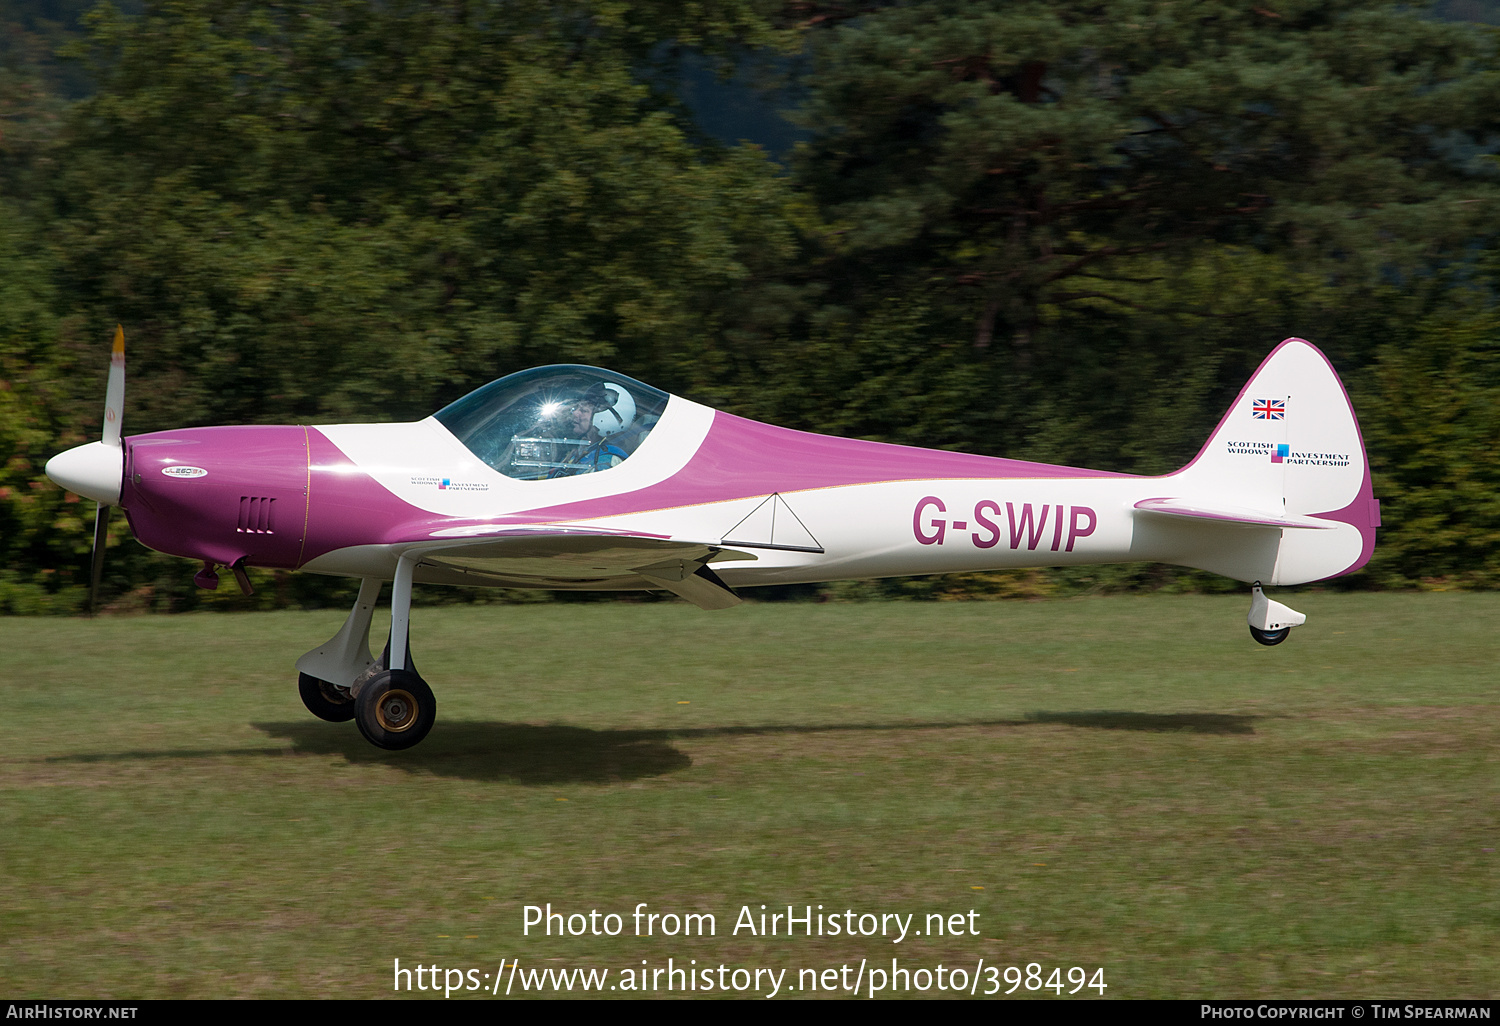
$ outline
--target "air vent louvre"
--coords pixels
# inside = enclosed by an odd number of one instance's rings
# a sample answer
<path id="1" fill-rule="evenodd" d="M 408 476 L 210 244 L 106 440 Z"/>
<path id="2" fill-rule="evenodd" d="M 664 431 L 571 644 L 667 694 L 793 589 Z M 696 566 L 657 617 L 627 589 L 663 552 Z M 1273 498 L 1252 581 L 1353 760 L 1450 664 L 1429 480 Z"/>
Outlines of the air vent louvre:
<path id="1" fill-rule="evenodd" d="M 274 534 L 274 498 L 257 496 L 242 496 L 240 500 L 239 517 L 237 528 L 238 533 Z"/>

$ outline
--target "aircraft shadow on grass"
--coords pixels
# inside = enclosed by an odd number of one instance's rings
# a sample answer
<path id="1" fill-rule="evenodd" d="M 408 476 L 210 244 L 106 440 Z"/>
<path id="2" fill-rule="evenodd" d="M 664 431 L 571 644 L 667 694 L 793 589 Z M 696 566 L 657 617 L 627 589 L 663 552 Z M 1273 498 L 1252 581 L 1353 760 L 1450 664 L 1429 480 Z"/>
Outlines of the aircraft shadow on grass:
<path id="1" fill-rule="evenodd" d="M 1186 713 L 1164 714 L 1117 711 L 1081 711 L 1077 712 L 1036 712 L 1027 714 L 1027 721 L 1035 723 L 1051 723 L 1102 729 L 1146 731 L 1151 732 L 1186 732 L 1204 734 L 1254 734 L 1253 723 L 1262 717 L 1247 715 L 1207 713 Z"/>
<path id="2" fill-rule="evenodd" d="M 253 723 L 255 729 L 288 742 L 296 754 L 337 755 L 355 764 L 380 763 L 418 773 L 475 780 L 507 780 L 527 785 L 574 783 L 612 783 L 670 774 L 691 767 L 692 759 L 672 742 L 694 738 L 876 731 L 938 730 L 964 728 L 1010 728 L 1057 725 L 1096 729 L 1248 736 L 1259 716 L 1211 713 L 1148 713 L 1124 711 L 1036 712 L 1014 719 L 855 724 L 737 726 L 641 730 L 598 730 L 562 725 L 543 726 L 490 721 L 442 723 L 422 749 L 397 755 L 368 747 L 357 734 L 330 730 L 327 725 L 300 721 Z M 48 763 L 87 763 L 239 757 L 284 757 L 286 746 L 118 752 L 48 757 Z"/>
<path id="3" fill-rule="evenodd" d="M 299 752 L 340 755 L 355 763 L 376 762 L 436 775 L 541 785 L 571 782 L 605 783 L 665 775 L 688 768 L 693 760 L 672 743 L 677 740 L 718 737 L 870 731 L 936 730 L 969 727 L 1022 727 L 1054 724 L 1099 729 L 1210 734 L 1251 734 L 1256 716 L 1207 713 L 1158 714 L 1091 710 L 1087 712 L 1034 712 L 1020 719 L 871 724 L 778 725 L 639 730 L 597 730 L 561 725 L 543 726 L 496 722 L 462 722 L 440 725 L 421 752 L 394 757 L 364 745 L 359 738 L 300 721 L 255 724 L 256 728 L 290 741 Z"/>

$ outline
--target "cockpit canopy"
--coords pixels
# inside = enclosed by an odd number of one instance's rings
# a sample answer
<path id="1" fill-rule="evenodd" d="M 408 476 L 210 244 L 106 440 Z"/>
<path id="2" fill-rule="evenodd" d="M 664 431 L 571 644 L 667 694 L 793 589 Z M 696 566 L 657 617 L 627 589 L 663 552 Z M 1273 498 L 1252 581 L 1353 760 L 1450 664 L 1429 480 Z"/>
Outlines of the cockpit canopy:
<path id="1" fill-rule="evenodd" d="M 484 386 L 438 411 L 434 417 L 490 467 L 514 479 L 543 480 L 608 470 L 632 456 L 658 422 L 671 396 L 633 379 L 601 369 L 575 365 L 556 365 L 514 373 Z"/>

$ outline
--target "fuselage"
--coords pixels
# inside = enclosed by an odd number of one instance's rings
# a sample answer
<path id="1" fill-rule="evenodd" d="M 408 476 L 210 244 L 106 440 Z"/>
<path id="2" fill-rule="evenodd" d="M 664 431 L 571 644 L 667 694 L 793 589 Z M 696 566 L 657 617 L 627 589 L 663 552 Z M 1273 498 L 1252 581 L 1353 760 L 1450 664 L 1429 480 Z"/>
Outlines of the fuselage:
<path id="1" fill-rule="evenodd" d="M 1143 478 L 811 434 L 745 420 L 674 397 L 656 430 L 628 461 L 608 471 L 551 480 L 514 480 L 486 465 L 435 420 L 385 425 L 207 427 L 127 437 L 121 500 L 138 540 L 159 551 L 203 561 L 351 575 L 388 575 L 404 546 L 481 536 L 492 528 L 586 526 L 665 538 L 712 542 L 756 556 L 722 569 L 729 583 L 753 584 L 1131 559 L 1131 503 L 1150 491 Z"/>
<path id="2" fill-rule="evenodd" d="M 621 563 L 538 547 L 486 554 L 470 544 L 493 538 L 583 532 L 706 546 L 704 557 L 730 586 L 1144 560 L 1199 567 L 1247 581 L 1294 583 L 1347 573 L 1368 559 L 1377 520 L 1361 443 L 1350 413 L 1323 437 L 1347 454 L 1340 466 L 1319 467 L 1288 446 L 1285 422 L 1256 420 L 1247 391 L 1193 464 L 1173 475 L 1145 477 L 811 434 L 739 418 L 593 368 L 557 367 L 519 373 L 486 386 L 422 421 L 391 424 L 201 427 L 124 438 L 119 500 L 139 541 L 162 552 L 223 566 L 255 566 L 389 580 L 405 553 L 446 550 L 443 558 L 418 564 L 416 581 L 476 586 L 623 589 L 653 587 Z M 1278 351 L 1300 378 L 1325 374 L 1323 407 L 1348 407 L 1332 370 L 1314 348 L 1301 343 Z M 88 469 L 110 451 L 97 444 L 76 450 L 81 479 L 114 471 Z"/>

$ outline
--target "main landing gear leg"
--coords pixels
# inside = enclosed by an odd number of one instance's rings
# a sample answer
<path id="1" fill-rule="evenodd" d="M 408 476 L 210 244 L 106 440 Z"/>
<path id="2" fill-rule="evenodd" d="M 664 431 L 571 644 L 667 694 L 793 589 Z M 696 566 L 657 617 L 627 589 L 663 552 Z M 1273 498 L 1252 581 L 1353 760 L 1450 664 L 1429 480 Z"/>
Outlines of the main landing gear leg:
<path id="1" fill-rule="evenodd" d="M 1266 597 L 1259 582 L 1255 582 L 1252 588 L 1251 608 L 1247 618 L 1250 632 L 1255 641 L 1263 645 L 1270 646 L 1279 644 L 1289 636 L 1291 628 L 1305 623 L 1306 616 Z"/>
<path id="2" fill-rule="evenodd" d="M 372 616 L 383 582 L 375 578 L 362 579 L 358 597 L 344 625 L 331 639 L 299 658 L 296 665 L 299 671 L 299 692 L 307 708 L 321 719 L 337 722 L 347 721 L 355 717 L 354 684 L 371 670 L 375 662 L 369 651 L 368 637 Z"/>
<path id="3" fill-rule="evenodd" d="M 358 686 L 354 701 L 356 723 L 362 735 L 377 747 L 392 750 L 406 749 L 418 744 L 431 729 L 435 720 L 435 699 L 429 687 L 409 664 L 409 618 L 413 574 L 419 555 L 409 554 L 399 558 L 392 589 L 392 625 L 386 658 L 390 667 L 378 672 Z"/>

